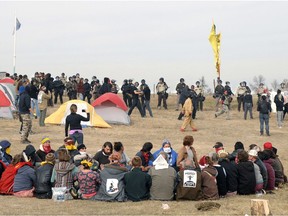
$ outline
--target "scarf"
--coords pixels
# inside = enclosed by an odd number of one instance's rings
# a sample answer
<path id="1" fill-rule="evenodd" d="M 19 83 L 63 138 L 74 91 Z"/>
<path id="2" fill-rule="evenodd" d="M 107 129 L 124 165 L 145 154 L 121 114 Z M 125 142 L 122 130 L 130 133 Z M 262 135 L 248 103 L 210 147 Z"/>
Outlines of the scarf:
<path id="1" fill-rule="evenodd" d="M 44 162 L 41 162 L 41 166 L 42 166 L 46 164 L 50 164 L 54 166 L 54 163 L 46 161 L 42 161 Z"/>
<path id="2" fill-rule="evenodd" d="M 46 154 L 47 154 L 52 150 L 50 145 L 49 145 L 44 146 L 43 144 L 43 149 Z"/>
<path id="3" fill-rule="evenodd" d="M 74 145 L 66 145 L 65 148 L 69 151 L 73 150 L 77 150 L 77 147 Z"/>
<path id="4" fill-rule="evenodd" d="M 149 153 L 145 153 L 141 154 L 143 155 L 145 163 L 148 164 L 149 160 Z"/>

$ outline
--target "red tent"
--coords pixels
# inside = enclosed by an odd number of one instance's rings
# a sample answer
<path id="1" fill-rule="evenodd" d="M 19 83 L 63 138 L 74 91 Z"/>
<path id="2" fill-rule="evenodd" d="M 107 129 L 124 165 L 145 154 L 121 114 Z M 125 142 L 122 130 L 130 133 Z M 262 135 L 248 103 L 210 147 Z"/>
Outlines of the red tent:
<path id="1" fill-rule="evenodd" d="M 14 84 L 14 80 L 10 78 L 6 77 L 8 78 L 4 78 L 0 80 L 0 83 L 7 83 Z"/>
<path id="2" fill-rule="evenodd" d="M 98 98 L 91 104 L 93 107 L 107 104 L 111 103 L 125 111 L 129 110 L 128 109 L 125 103 L 117 94 L 111 93 L 105 93 Z"/>
<path id="3" fill-rule="evenodd" d="M 0 107 L 10 107 L 11 104 L 9 100 L 6 96 L 3 91 L 0 90 Z"/>

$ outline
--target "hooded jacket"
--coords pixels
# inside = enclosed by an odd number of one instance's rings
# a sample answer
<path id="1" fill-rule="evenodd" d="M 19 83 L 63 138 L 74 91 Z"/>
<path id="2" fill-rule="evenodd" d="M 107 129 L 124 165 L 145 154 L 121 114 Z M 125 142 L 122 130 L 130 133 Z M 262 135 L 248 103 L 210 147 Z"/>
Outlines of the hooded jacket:
<path id="1" fill-rule="evenodd" d="M 247 162 L 241 162 L 236 165 L 236 167 L 238 171 L 238 186 L 237 193 L 241 195 L 246 195 L 253 194 L 255 193 L 256 181 L 255 175 L 253 162 L 249 161 L 245 161 Z"/>
<path id="2" fill-rule="evenodd" d="M 0 160 L 2 160 L 2 161 L 6 166 L 10 164 L 12 160 L 12 156 L 11 155 L 6 153 L 6 149 L 10 147 L 11 145 L 11 143 L 10 142 L 6 140 L 2 140 L 0 143 Z"/>
<path id="3" fill-rule="evenodd" d="M 271 160 L 273 159 L 269 159 L 267 160 L 263 160 L 263 162 L 267 170 L 268 177 L 267 186 L 265 189 L 268 190 L 274 190 L 275 188 L 275 172 L 272 166 L 273 161 Z"/>
<path id="4" fill-rule="evenodd" d="M 96 195 L 94 199 L 96 200 L 109 201 L 126 201 L 127 197 L 126 199 L 124 184 L 124 175 L 126 174 L 128 170 L 124 167 L 122 167 L 118 165 L 112 165 L 108 164 L 110 165 L 105 165 L 103 170 L 101 171 L 100 175 L 101 181 L 101 185 L 97 194 Z"/>
<path id="5" fill-rule="evenodd" d="M 219 197 L 217 183 L 216 176 L 217 178 L 218 173 L 215 167 L 211 166 L 208 166 L 202 170 L 201 176 L 202 182 L 202 186 L 203 198 L 206 199 L 219 199 Z"/>
<path id="6" fill-rule="evenodd" d="M 55 180 L 55 187 L 67 187 L 67 189 L 70 189 L 73 185 L 73 177 L 77 171 L 77 169 L 75 165 L 69 162 L 65 162 L 64 161 L 60 162 L 56 162 L 56 163 L 53 170 L 51 180 L 52 184 Z"/>

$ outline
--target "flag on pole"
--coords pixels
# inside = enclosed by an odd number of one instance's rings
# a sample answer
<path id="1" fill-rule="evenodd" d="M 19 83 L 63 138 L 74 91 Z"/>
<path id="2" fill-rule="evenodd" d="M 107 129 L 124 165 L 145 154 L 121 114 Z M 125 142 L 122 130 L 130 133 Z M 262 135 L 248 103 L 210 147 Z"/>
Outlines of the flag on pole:
<path id="1" fill-rule="evenodd" d="M 216 27 L 214 23 L 213 23 L 211 31 L 209 36 L 209 40 L 211 44 L 214 54 L 214 58 L 216 69 L 218 76 L 219 78 L 220 76 L 220 49 L 221 37 L 221 33 L 217 34 L 216 33 Z"/>
<path id="2" fill-rule="evenodd" d="M 15 25 L 13 32 L 13 36 L 15 33 L 15 29 L 16 31 L 20 29 L 21 25 L 20 21 L 19 21 L 17 17 L 15 21 L 16 22 Z"/>

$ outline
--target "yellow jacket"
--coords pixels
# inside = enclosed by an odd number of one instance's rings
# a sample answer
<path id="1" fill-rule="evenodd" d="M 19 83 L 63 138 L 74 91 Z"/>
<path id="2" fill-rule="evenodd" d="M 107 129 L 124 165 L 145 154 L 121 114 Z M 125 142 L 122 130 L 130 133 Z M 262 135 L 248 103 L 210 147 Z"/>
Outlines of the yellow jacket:
<path id="1" fill-rule="evenodd" d="M 192 105 L 192 100 L 191 98 L 187 98 L 185 101 L 185 102 L 182 108 L 182 113 L 183 113 L 185 117 L 190 116 L 192 113 L 193 106 Z"/>

